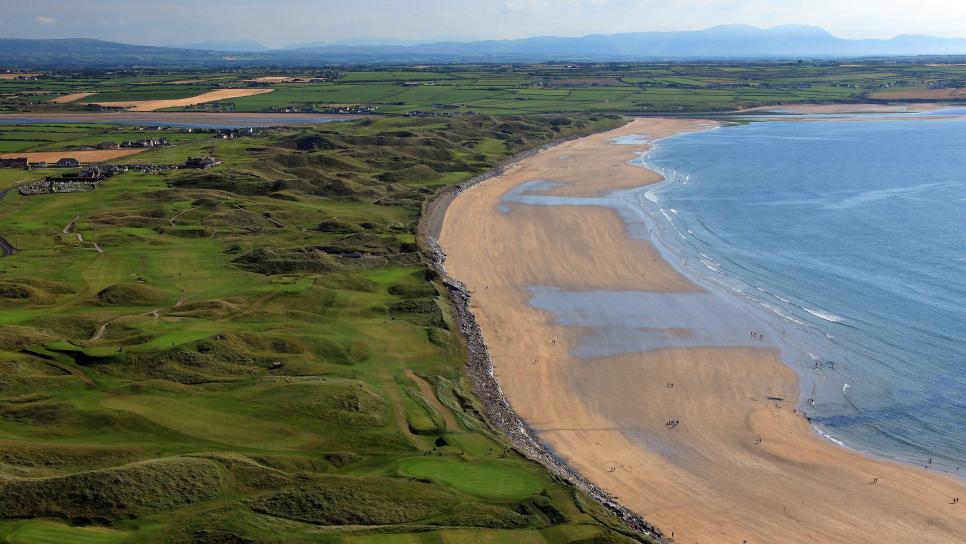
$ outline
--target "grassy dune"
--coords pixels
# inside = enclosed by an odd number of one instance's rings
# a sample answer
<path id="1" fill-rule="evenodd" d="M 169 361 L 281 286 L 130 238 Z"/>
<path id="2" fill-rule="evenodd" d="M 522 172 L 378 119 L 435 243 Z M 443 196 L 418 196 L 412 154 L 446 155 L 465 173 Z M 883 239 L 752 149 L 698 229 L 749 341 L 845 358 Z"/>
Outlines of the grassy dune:
<path id="1" fill-rule="evenodd" d="M 481 418 L 482 409 L 463 372 L 464 348 L 451 320 L 445 292 L 417 249 L 416 226 L 423 204 L 442 188 L 485 170 L 512 154 L 560 137 L 615 125 L 616 117 L 579 117 L 368 120 L 229 140 L 187 138 L 171 149 L 144 152 L 137 161 L 169 162 L 176 156 L 213 153 L 226 162 L 213 170 L 118 175 L 93 192 L 24 197 L 12 192 L 0 204 L 0 233 L 23 251 L 0 261 L 0 537 L 14 543 L 113 542 L 631 542 L 615 518 L 513 451 Z M 0 183 L 16 184 L 18 175 L 4 174 Z"/>

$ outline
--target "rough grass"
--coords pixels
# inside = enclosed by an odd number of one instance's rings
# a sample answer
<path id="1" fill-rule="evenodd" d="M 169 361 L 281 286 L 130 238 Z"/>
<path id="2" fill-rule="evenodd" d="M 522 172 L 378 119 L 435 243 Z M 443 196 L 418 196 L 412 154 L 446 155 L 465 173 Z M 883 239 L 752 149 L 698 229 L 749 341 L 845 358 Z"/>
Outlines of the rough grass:
<path id="1" fill-rule="evenodd" d="M 144 284 L 122 284 L 110 286 L 98 292 L 91 303 L 100 306 L 149 306 L 161 304 L 167 301 L 171 297 L 159 289 Z"/>
<path id="2" fill-rule="evenodd" d="M 325 525 L 379 525 L 412 522 L 429 518 L 443 513 L 452 508 L 456 499 L 441 489 L 430 484 L 385 478 L 348 478 L 332 476 L 318 478 L 316 482 L 253 499 L 248 502 L 252 509 L 259 512 L 290 519 Z"/>
<path id="3" fill-rule="evenodd" d="M 32 479 L 0 479 L 0 511 L 6 517 L 33 517 L 60 516 L 70 519 L 91 519 L 114 520 L 147 513 L 166 510 L 212 498 L 221 493 L 225 484 L 220 470 L 215 463 L 203 459 L 177 458 L 133 464 L 105 470 L 82 472 L 60 477 Z"/>
<path id="4" fill-rule="evenodd" d="M 92 520 L 127 532 L 130 542 L 334 542 L 374 523 L 373 530 L 448 539 L 469 534 L 506 541 L 544 535 L 543 529 L 584 523 L 600 532 L 618 521 L 583 505 L 573 491 L 514 454 L 495 460 L 506 447 L 487 426 L 463 371 L 465 352 L 449 320 L 445 291 L 423 261 L 414 235 L 423 204 L 439 190 L 492 166 L 511 153 L 570 133 L 614 125 L 618 119 L 581 117 L 561 125 L 559 117 L 479 117 L 452 119 L 372 119 L 320 127 L 275 130 L 264 136 L 222 140 L 168 131 L 179 146 L 141 153 L 137 161 L 169 163 L 189 155 L 214 154 L 226 162 L 206 172 L 126 173 L 109 179 L 94 192 L 23 197 L 11 192 L 0 204 L 0 232 L 23 251 L 0 261 L 0 372 L 0 541 L 17 530 L 59 533 L 49 526 L 23 527 L 43 516 L 87 524 Z M 32 127 L 50 141 L 64 129 L 104 141 L 112 130 L 125 135 L 132 129 Z M 431 462 L 404 473 L 399 464 L 413 459 Z M 423 377 L 433 388 L 416 389 L 408 373 Z M 61 232 L 69 222 L 86 242 Z"/>

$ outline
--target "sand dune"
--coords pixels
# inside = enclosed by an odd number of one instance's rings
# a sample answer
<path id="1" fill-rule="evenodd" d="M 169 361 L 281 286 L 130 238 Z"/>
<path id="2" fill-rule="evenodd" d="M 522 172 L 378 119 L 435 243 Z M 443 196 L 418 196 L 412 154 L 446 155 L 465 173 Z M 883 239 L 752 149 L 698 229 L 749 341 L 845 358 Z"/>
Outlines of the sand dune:
<path id="1" fill-rule="evenodd" d="M 512 167 L 506 174 L 467 190 L 449 206 L 441 234 L 448 272 L 473 290 L 473 309 L 489 346 L 496 376 L 514 408 L 561 457 L 681 543 L 883 543 L 888 542 L 959 543 L 966 534 L 966 507 L 949 504 L 953 496 L 966 496 L 966 483 L 949 476 L 861 455 L 821 439 L 797 411 L 798 379 L 794 371 L 781 363 L 776 350 L 752 345 L 718 348 L 696 346 L 593 359 L 575 357 L 572 351 L 585 328 L 560 326 L 554 315 L 530 307 L 528 287 L 539 284 L 576 291 L 629 290 L 684 296 L 701 291 L 662 260 L 649 242 L 630 239 L 613 209 L 590 206 L 541 207 L 502 201 L 506 192 L 532 179 L 564 182 L 553 193 L 567 196 L 598 195 L 610 188 L 639 186 L 659 180 L 654 173 L 625 163 L 644 146 L 617 146 L 607 140 L 625 134 L 649 134 L 652 138 L 701 127 L 697 121 L 642 118 L 616 131 L 562 144 Z M 663 426 L 669 418 L 682 421 L 674 430 Z"/>
<path id="2" fill-rule="evenodd" d="M 145 148 L 135 148 L 133 149 L 104 150 L 56 151 L 10 153 L 4 153 L 0 154 L 0 158 L 12 158 L 27 157 L 29 162 L 45 161 L 49 163 L 54 163 L 63 158 L 74 158 L 83 163 L 91 163 L 104 161 L 132 155 L 145 151 Z"/>
<path id="3" fill-rule="evenodd" d="M 102 106 L 127 108 L 131 111 L 140 112 L 148 112 L 168 108 L 190 106 L 210 102 L 250 96 L 272 92 L 273 89 L 240 88 L 242 89 L 218 89 L 188 98 L 156 100 L 103 102 L 99 101 L 90 101 Z"/>

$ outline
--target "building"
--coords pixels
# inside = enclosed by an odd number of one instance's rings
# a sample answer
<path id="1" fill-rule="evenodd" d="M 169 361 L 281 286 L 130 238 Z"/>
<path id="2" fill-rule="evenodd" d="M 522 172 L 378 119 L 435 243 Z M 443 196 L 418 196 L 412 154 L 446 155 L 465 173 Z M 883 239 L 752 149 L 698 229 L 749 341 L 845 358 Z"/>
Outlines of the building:
<path id="1" fill-rule="evenodd" d="M 104 174 L 108 176 L 128 172 L 130 168 L 126 165 L 106 165 L 101 168 Z"/>
<path id="2" fill-rule="evenodd" d="M 105 150 L 109 150 L 120 149 L 120 144 L 112 142 L 103 142 L 95 145 L 95 149 Z"/>
<path id="3" fill-rule="evenodd" d="M 19 157 L 15 158 L 0 158 L 0 168 L 28 168 L 28 159 L 25 157 Z"/>
<path id="4" fill-rule="evenodd" d="M 184 168 L 207 169 L 222 163 L 213 157 L 189 157 L 183 166 Z"/>
<path id="5" fill-rule="evenodd" d="M 161 137 L 163 138 L 149 138 L 133 141 L 126 141 L 121 144 L 120 147 L 127 148 L 134 148 L 155 147 L 168 145 L 168 139 Z"/>
<path id="6" fill-rule="evenodd" d="M 102 181 L 108 177 L 106 173 L 101 167 L 96 164 L 92 164 L 87 167 L 76 172 L 66 174 L 56 177 L 47 177 L 45 181 L 52 182 L 66 182 L 71 181 L 78 182 L 95 183 Z"/>
<path id="7" fill-rule="evenodd" d="M 64 157 L 59 159 L 55 165 L 55 166 L 60 167 L 80 167 L 80 162 L 74 158 Z"/>

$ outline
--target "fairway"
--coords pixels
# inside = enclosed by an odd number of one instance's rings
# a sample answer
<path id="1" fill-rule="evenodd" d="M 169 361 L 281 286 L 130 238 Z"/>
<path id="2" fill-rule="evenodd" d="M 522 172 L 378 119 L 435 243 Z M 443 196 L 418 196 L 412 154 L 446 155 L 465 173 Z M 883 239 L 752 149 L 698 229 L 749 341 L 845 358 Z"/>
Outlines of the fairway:
<path id="1" fill-rule="evenodd" d="M 319 439 L 313 435 L 291 426 L 227 412 L 208 409 L 183 401 L 153 396 L 126 396 L 105 399 L 102 403 L 105 407 L 132 412 L 173 430 L 195 438 L 239 447 L 273 449 L 304 448 L 309 447 Z"/>
<path id="2" fill-rule="evenodd" d="M 96 527 L 71 527 L 59 522 L 45 521 L 34 521 L 25 525 L 8 536 L 6 540 L 9 544 L 120 544 L 129 541 L 127 533 L 106 528 Z"/>
<path id="3" fill-rule="evenodd" d="M 438 481 L 461 491 L 483 497 L 494 499 L 519 500 L 539 492 L 542 488 L 541 482 L 533 473 L 521 469 L 507 462 L 493 461 L 484 461 L 473 463 L 462 462 L 455 459 L 434 457 L 411 458 L 401 463 L 400 470 L 404 475 Z"/>

